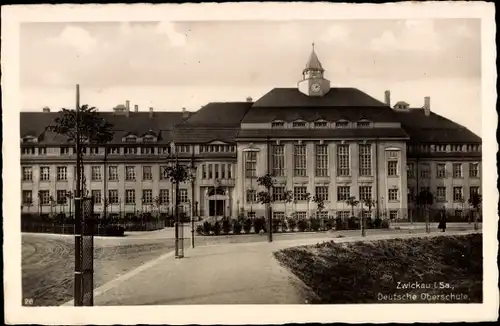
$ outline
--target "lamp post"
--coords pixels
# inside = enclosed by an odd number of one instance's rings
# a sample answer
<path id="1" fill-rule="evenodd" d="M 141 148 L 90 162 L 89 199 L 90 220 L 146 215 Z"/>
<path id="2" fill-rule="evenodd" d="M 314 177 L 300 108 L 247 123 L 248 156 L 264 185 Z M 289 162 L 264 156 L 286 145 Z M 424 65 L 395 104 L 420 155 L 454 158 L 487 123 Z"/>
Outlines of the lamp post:
<path id="1" fill-rule="evenodd" d="M 191 247 L 193 248 L 195 247 L 195 243 L 194 238 L 195 228 L 194 221 L 196 208 L 195 207 L 197 202 L 194 201 L 195 189 L 194 190 L 195 185 L 196 173 L 196 168 L 193 162 L 190 168 L 191 188 L 191 200 L 189 200 L 190 209 L 191 221 Z"/>

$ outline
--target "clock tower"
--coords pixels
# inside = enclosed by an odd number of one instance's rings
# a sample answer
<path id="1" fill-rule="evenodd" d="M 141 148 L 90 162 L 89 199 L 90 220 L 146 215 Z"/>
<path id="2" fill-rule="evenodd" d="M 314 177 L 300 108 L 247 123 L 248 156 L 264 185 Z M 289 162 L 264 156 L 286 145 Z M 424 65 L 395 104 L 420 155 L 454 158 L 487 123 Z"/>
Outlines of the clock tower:
<path id="1" fill-rule="evenodd" d="M 330 81 L 324 78 L 324 71 L 316 53 L 314 47 L 314 42 L 312 45 L 312 51 L 306 66 L 303 71 L 303 79 L 298 82 L 298 88 L 300 92 L 308 96 L 322 96 L 328 93 L 330 89 Z"/>

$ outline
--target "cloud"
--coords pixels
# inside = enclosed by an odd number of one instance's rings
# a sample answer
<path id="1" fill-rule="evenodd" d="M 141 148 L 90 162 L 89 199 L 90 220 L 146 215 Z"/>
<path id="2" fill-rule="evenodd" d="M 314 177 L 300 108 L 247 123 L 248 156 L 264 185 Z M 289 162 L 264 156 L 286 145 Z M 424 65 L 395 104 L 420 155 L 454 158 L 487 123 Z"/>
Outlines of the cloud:
<path id="1" fill-rule="evenodd" d="M 155 29 L 156 33 L 160 34 L 161 35 L 165 35 L 168 39 L 170 43 L 171 46 L 176 47 L 182 47 L 186 45 L 187 43 L 187 36 L 184 34 L 177 31 L 174 24 L 170 22 L 160 22 L 156 27 Z"/>
<path id="2" fill-rule="evenodd" d="M 80 27 L 72 26 L 66 26 L 58 36 L 54 38 L 50 38 L 48 42 L 58 45 L 63 45 L 70 46 L 78 52 L 82 54 L 90 54 L 96 49 L 98 41 L 92 37 L 88 31 Z"/>
<path id="3" fill-rule="evenodd" d="M 386 30 L 378 37 L 372 40 L 370 44 L 372 49 L 377 52 L 400 51 L 425 52 L 439 52 L 442 48 L 441 44 L 432 21 L 422 20 L 408 20 L 398 24 L 394 30 Z"/>
<path id="4" fill-rule="evenodd" d="M 350 34 L 349 30 L 346 27 L 338 25 L 333 25 L 328 28 L 326 32 L 322 34 L 319 40 L 323 42 L 328 43 L 334 41 L 342 41 L 346 39 Z"/>

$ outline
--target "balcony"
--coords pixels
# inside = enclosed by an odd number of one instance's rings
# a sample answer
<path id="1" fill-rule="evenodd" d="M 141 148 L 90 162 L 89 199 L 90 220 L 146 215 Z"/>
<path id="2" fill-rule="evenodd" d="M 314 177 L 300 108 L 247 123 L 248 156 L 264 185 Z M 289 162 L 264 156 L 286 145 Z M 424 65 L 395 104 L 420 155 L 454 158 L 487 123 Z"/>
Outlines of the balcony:
<path id="1" fill-rule="evenodd" d="M 199 186 L 203 186 L 212 187 L 215 185 L 215 179 L 197 179 L 196 181 Z M 235 185 L 235 179 L 233 178 L 231 179 L 219 179 L 219 186 L 224 187 L 234 187 Z"/>

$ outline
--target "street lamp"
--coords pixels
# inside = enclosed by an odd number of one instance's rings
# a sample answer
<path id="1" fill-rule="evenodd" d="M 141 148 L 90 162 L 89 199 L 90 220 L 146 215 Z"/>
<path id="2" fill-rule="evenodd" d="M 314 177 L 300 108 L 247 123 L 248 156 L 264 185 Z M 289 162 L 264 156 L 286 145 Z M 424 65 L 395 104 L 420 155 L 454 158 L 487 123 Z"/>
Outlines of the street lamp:
<path id="1" fill-rule="evenodd" d="M 195 207 L 194 202 L 195 204 L 194 197 L 195 191 L 194 186 L 195 188 L 196 174 L 197 170 L 193 163 L 190 168 L 191 189 L 191 198 L 189 201 L 190 208 L 191 222 L 191 247 L 194 248 L 195 246 L 194 239 L 195 227 L 194 223 L 195 213 Z"/>

